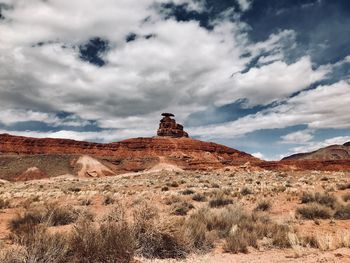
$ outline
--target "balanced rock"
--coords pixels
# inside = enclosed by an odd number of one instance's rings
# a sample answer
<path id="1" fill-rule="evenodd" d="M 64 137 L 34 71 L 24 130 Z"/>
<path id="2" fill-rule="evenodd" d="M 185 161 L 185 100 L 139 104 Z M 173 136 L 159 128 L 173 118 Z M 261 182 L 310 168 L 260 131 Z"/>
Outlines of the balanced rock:
<path id="1" fill-rule="evenodd" d="M 170 118 L 175 116 L 171 113 L 162 113 L 163 118 L 160 121 L 159 130 L 158 128 L 157 135 L 159 136 L 170 137 L 174 138 L 189 137 L 187 132 L 184 131 L 182 125 L 176 123 L 175 119 Z"/>

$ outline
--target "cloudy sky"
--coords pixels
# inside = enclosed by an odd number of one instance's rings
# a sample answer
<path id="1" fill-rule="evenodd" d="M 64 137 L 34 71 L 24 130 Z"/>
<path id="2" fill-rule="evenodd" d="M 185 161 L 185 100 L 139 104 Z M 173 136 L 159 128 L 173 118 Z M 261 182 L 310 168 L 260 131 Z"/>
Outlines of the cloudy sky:
<path id="1" fill-rule="evenodd" d="M 0 0 L 0 132 L 38 137 L 55 137 L 104 142 L 116 141 L 130 137 L 155 136 L 161 112 L 173 112 L 192 137 L 225 144 L 266 159 L 277 159 L 296 152 L 312 150 L 326 145 L 350 141 L 350 1 L 344 0 L 97 0 Z"/>

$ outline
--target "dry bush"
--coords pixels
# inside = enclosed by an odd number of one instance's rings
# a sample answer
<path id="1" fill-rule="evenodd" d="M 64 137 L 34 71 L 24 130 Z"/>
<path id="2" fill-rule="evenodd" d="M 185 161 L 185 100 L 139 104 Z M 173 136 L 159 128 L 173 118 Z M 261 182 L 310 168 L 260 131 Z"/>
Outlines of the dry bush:
<path id="1" fill-rule="evenodd" d="M 185 239 L 180 226 L 173 222 L 162 222 L 159 217 L 158 210 L 154 207 L 150 206 L 147 204 L 143 204 L 136 208 L 133 215 L 134 221 L 134 233 L 136 241 L 136 246 L 138 254 L 147 258 L 183 258 L 190 252 L 188 243 Z"/>
<path id="2" fill-rule="evenodd" d="M 346 193 L 348 194 L 344 194 L 342 197 L 343 201 L 346 202 L 350 201 L 350 193 Z"/>
<path id="3" fill-rule="evenodd" d="M 116 200 L 112 197 L 112 196 L 108 195 L 104 198 L 103 203 L 105 205 L 109 205 L 114 204 Z"/>
<path id="4" fill-rule="evenodd" d="M 301 207 L 297 208 L 296 212 L 300 215 L 305 219 L 328 219 L 332 217 L 333 213 L 333 212 L 329 207 L 315 203 L 311 203 L 311 204 Z"/>
<path id="5" fill-rule="evenodd" d="M 69 249 L 67 241 L 63 235 L 59 234 L 48 234 L 46 227 L 33 227 L 31 234 L 18 240 L 19 246 L 15 248 L 11 248 L 0 256 L 0 262 L 5 263 L 48 263 L 54 262 L 57 263 L 63 263 L 67 262 L 68 252 Z"/>
<path id="6" fill-rule="evenodd" d="M 213 247 L 213 241 L 210 237 L 210 231 L 207 226 L 207 218 L 210 211 L 208 208 L 202 208 L 197 210 L 193 213 L 187 218 L 183 227 L 183 230 L 186 237 L 190 242 L 192 247 L 197 250 L 206 251 Z"/>
<path id="7" fill-rule="evenodd" d="M 251 237 L 250 233 L 244 230 L 238 230 L 240 231 L 236 231 L 228 236 L 225 240 L 224 248 L 225 252 L 236 253 L 248 253 L 248 246 L 256 246 L 256 239 Z"/>
<path id="8" fill-rule="evenodd" d="M 172 204 L 171 209 L 171 214 L 173 215 L 177 215 L 182 216 L 187 215 L 187 214 L 190 210 L 194 208 L 195 207 L 191 204 L 187 202 L 179 202 Z"/>
<path id="9" fill-rule="evenodd" d="M 226 192 L 224 191 L 214 192 L 214 197 L 209 201 L 209 205 L 211 208 L 218 207 L 223 207 L 233 203 L 232 199 L 228 198 Z"/>
<path id="10" fill-rule="evenodd" d="M 80 200 L 80 205 L 85 206 L 89 206 L 93 204 L 92 200 L 87 198 L 85 199 Z"/>
<path id="11" fill-rule="evenodd" d="M 130 226 L 125 222 L 116 222 L 112 221 L 94 225 L 89 221 L 79 221 L 74 227 L 74 229 L 69 239 L 69 252 L 72 258 L 73 262 L 81 263 L 90 262 L 117 263 L 129 263 L 133 258 L 135 245 L 132 232 Z"/>
<path id="12" fill-rule="evenodd" d="M 46 225 L 51 226 L 67 225 L 76 221 L 79 215 L 78 211 L 69 206 L 60 206 L 56 204 L 48 204 L 47 206 L 39 208 L 30 208 L 25 211 L 21 214 L 17 214 L 9 223 L 9 228 L 14 236 L 12 237 L 16 237 L 24 236 L 31 232 L 37 225 L 46 223 Z"/>
<path id="13" fill-rule="evenodd" d="M 205 202 L 206 200 L 206 196 L 202 194 L 198 193 L 192 196 L 192 200 L 199 202 Z"/>
<path id="14" fill-rule="evenodd" d="M 335 196 L 327 193 L 322 193 L 316 192 L 318 193 L 304 193 L 301 198 L 301 203 L 305 204 L 306 203 L 316 203 L 329 207 L 334 208 L 337 204 L 337 200 Z"/>
<path id="15" fill-rule="evenodd" d="M 350 189 L 350 182 L 348 182 L 346 183 L 337 185 L 338 190 L 343 190 Z"/>
<path id="16" fill-rule="evenodd" d="M 49 223 L 52 226 L 67 225 L 73 223 L 78 219 L 79 215 L 79 211 L 70 206 L 62 206 L 55 204 L 50 204 L 46 206 L 45 211 L 44 217 Z"/>
<path id="17" fill-rule="evenodd" d="M 187 229 L 186 233 L 193 242 L 195 247 L 199 249 L 204 248 L 208 248 L 214 241 L 209 239 L 206 233 L 215 232 L 217 237 L 225 239 L 225 250 L 234 253 L 246 251 L 248 245 L 257 247 L 257 241 L 265 237 L 270 238 L 275 246 L 280 247 L 286 247 L 290 246 L 288 240 L 289 227 L 279 225 L 273 222 L 267 217 L 263 217 L 253 213 L 254 214 L 247 213 L 239 206 L 231 205 L 220 209 L 215 209 L 203 208 L 196 211 L 186 220 L 185 226 Z"/>
<path id="18" fill-rule="evenodd" d="M 6 199 L 0 198 L 0 209 L 5 209 L 10 207 L 10 201 Z"/>
<path id="19" fill-rule="evenodd" d="M 254 193 L 253 192 L 250 188 L 246 187 L 243 187 L 240 191 L 241 194 L 245 196 L 245 195 L 249 195 Z"/>
<path id="20" fill-rule="evenodd" d="M 183 191 L 182 190 L 181 194 L 186 195 L 191 195 L 195 193 L 196 192 L 191 189 L 187 189 Z"/>
<path id="21" fill-rule="evenodd" d="M 272 205 L 270 200 L 260 200 L 255 209 L 257 211 L 269 211 L 271 209 Z"/>
<path id="22" fill-rule="evenodd" d="M 35 227 L 40 224 L 44 222 L 44 216 L 41 210 L 33 209 L 25 211 L 23 214 L 17 214 L 14 218 L 10 220 L 9 224 L 9 228 L 11 232 L 11 238 L 16 239 L 30 235 Z"/>
<path id="23" fill-rule="evenodd" d="M 339 205 L 336 209 L 334 214 L 334 218 L 337 219 L 341 219 L 343 220 L 350 219 L 350 205 L 349 203 L 345 205 Z"/>

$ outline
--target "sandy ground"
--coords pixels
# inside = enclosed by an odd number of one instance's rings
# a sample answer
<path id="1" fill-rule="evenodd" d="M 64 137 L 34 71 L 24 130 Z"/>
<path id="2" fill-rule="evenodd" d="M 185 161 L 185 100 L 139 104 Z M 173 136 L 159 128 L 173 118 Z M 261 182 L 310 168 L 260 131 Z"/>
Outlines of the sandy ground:
<path id="1" fill-rule="evenodd" d="M 248 254 L 230 254 L 224 253 L 217 248 L 205 255 L 192 255 L 184 260 L 137 259 L 143 263 L 190 263 L 259 262 L 308 262 L 350 262 L 350 220 L 302 220 L 295 215 L 295 211 L 300 205 L 300 197 L 303 192 L 326 192 L 335 195 L 340 201 L 345 194 L 350 194 L 350 189 L 339 190 L 337 186 L 350 182 L 350 174 L 342 172 L 278 172 L 259 170 L 253 170 L 248 167 L 240 170 L 232 169 L 210 172 L 195 171 L 191 172 L 183 171 L 164 165 L 143 173 L 131 173 L 118 176 L 95 178 L 80 178 L 70 175 L 47 179 L 25 182 L 0 182 L 0 199 L 9 200 L 11 205 L 7 208 L 0 209 L 0 243 L 8 244 L 8 223 L 16 214 L 24 211 L 26 206 L 36 207 L 51 202 L 57 202 L 61 204 L 70 204 L 77 208 L 87 209 L 94 214 L 96 218 L 100 218 L 110 210 L 112 206 L 103 204 L 105 197 L 110 196 L 117 200 L 122 200 L 130 211 L 136 203 L 145 201 L 159 208 L 160 216 L 168 217 L 172 206 L 166 203 L 170 200 L 181 200 L 192 204 L 195 209 L 208 204 L 208 200 L 218 192 L 223 192 L 235 202 L 242 204 L 245 209 L 253 210 L 261 199 L 269 199 L 272 204 L 271 210 L 267 212 L 268 216 L 275 221 L 282 224 L 288 223 L 304 234 L 311 234 L 326 238 L 339 236 L 349 241 L 348 248 L 328 248 L 324 251 L 297 246 L 292 249 L 261 248 L 261 251 L 254 249 L 250 249 Z M 207 202 L 197 202 L 192 199 L 192 195 L 184 195 L 183 191 L 190 189 L 207 197 Z M 246 187 L 250 188 L 252 193 L 244 196 L 239 192 Z M 90 160 L 84 160 L 82 167 L 95 166 Z M 89 205 L 83 205 L 85 200 L 90 200 Z M 103 170 L 104 167 L 97 166 Z"/>
<path id="2" fill-rule="evenodd" d="M 262 252 L 251 252 L 248 254 L 209 254 L 201 256 L 195 255 L 190 257 L 185 260 L 156 260 L 138 259 L 144 263 L 213 263 L 294 263 L 298 262 L 313 263 L 346 263 L 350 262 L 350 249 L 344 248 L 329 252 L 309 251 L 278 250 L 273 250 Z"/>

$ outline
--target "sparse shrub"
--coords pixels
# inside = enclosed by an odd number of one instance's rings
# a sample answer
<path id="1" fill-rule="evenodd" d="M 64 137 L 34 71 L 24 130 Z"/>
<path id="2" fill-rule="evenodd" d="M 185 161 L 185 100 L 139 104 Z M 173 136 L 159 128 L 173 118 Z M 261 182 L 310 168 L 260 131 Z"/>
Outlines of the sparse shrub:
<path id="1" fill-rule="evenodd" d="M 209 202 L 209 206 L 212 207 L 221 207 L 229 205 L 233 203 L 232 199 L 225 196 L 224 192 L 218 192 Z"/>
<path id="2" fill-rule="evenodd" d="M 34 227 L 40 224 L 45 223 L 49 226 L 67 225 L 76 221 L 79 215 L 78 211 L 69 206 L 60 206 L 56 204 L 49 204 L 45 207 L 33 209 L 28 209 L 22 214 L 17 214 L 9 223 L 9 227 L 12 233 L 18 236 L 25 235 L 30 232 L 35 228 Z"/>
<path id="3" fill-rule="evenodd" d="M 178 202 L 182 202 L 184 199 L 180 196 L 176 195 L 172 195 L 170 196 L 165 198 L 164 201 L 165 199 L 165 204 L 167 205 L 171 205 Z"/>
<path id="4" fill-rule="evenodd" d="M 174 203 L 171 208 L 171 214 L 175 215 L 179 215 L 182 216 L 187 215 L 187 214 L 190 210 L 194 208 L 195 207 L 191 204 L 186 202 L 177 202 L 179 203 Z"/>
<path id="5" fill-rule="evenodd" d="M 316 192 L 318 193 L 304 193 L 301 198 L 301 203 L 305 204 L 306 203 L 310 203 L 315 202 L 325 206 L 333 208 L 336 206 L 337 202 L 336 196 L 325 193 L 320 193 Z"/>
<path id="6" fill-rule="evenodd" d="M 250 234 L 246 231 L 238 230 L 228 236 L 225 240 L 224 249 L 226 252 L 235 253 L 248 253 L 249 240 L 254 240 L 250 238 Z"/>
<path id="7" fill-rule="evenodd" d="M 0 209 L 5 209 L 10 207 L 10 203 L 9 200 L 8 200 L 1 198 L 0 199 Z"/>
<path id="8" fill-rule="evenodd" d="M 175 187 L 178 187 L 179 185 L 179 183 L 175 181 L 174 181 L 167 186 Z"/>
<path id="9" fill-rule="evenodd" d="M 312 203 L 306 206 L 297 208 L 296 212 L 301 215 L 304 219 L 326 219 L 331 218 L 333 214 L 332 210 L 328 207 L 316 203 Z"/>
<path id="10" fill-rule="evenodd" d="M 39 210 L 31 210 L 27 211 L 22 214 L 17 214 L 14 218 L 10 220 L 9 224 L 9 228 L 13 236 L 10 236 L 14 239 L 17 239 L 31 234 L 35 227 L 39 224 L 44 222 L 44 214 Z"/>
<path id="11" fill-rule="evenodd" d="M 95 226 L 88 221 L 81 221 L 76 224 L 70 239 L 70 253 L 74 259 L 74 262 L 84 263 L 89 262 L 124 263 L 132 262 L 135 244 L 130 226 L 125 222 L 105 222 Z"/>
<path id="12" fill-rule="evenodd" d="M 258 204 L 255 209 L 257 211 L 266 211 L 270 210 L 272 206 L 271 201 L 267 200 L 261 200 Z"/>
<path id="13" fill-rule="evenodd" d="M 42 227 L 36 227 L 32 229 L 32 234 L 23 240 L 23 238 L 18 240 L 21 246 L 14 249 L 11 249 L 3 254 L 0 258 L 1 263 L 27 263 L 31 262 L 40 263 L 50 263 L 48 262 L 62 263 L 67 262 L 68 252 L 68 246 L 67 242 L 65 238 L 62 234 L 49 234 L 46 228 Z"/>
<path id="14" fill-rule="evenodd" d="M 48 204 L 45 210 L 44 219 L 44 220 L 48 222 L 52 226 L 66 225 L 74 222 L 78 219 L 79 215 L 79 211 L 78 211 L 70 206 L 60 206 L 56 204 Z"/>
<path id="15" fill-rule="evenodd" d="M 203 195 L 198 193 L 192 196 L 192 200 L 199 202 L 203 202 L 206 201 L 206 197 Z"/>
<path id="16" fill-rule="evenodd" d="M 334 218 L 339 219 L 345 220 L 346 219 L 350 219 L 350 204 L 345 204 L 347 205 L 341 205 L 337 207 L 334 215 Z"/>
<path id="17" fill-rule="evenodd" d="M 342 197 L 343 201 L 346 202 L 350 201 L 350 193 L 346 193 L 348 194 L 344 194 Z"/>
<path id="18" fill-rule="evenodd" d="M 104 198 L 103 203 L 105 205 L 110 205 L 115 203 L 115 200 L 112 196 L 108 195 Z"/>
<path id="19" fill-rule="evenodd" d="M 207 208 L 204 208 L 197 210 L 188 217 L 185 222 L 184 227 L 184 232 L 186 237 L 188 238 L 194 249 L 205 251 L 213 247 L 213 240 L 210 239 L 208 235 L 210 233 L 208 230 L 207 225 L 207 221 L 208 213 L 211 213 L 210 212 Z"/>
<path id="20" fill-rule="evenodd" d="M 243 187 L 240 192 L 241 194 L 245 196 L 245 195 L 249 195 L 253 193 L 253 192 L 250 188 L 246 187 Z"/>
<path id="21" fill-rule="evenodd" d="M 81 205 L 84 206 L 88 206 L 92 205 L 92 200 L 87 198 L 86 199 L 82 199 L 80 202 Z"/>
<path id="22" fill-rule="evenodd" d="M 257 241 L 265 237 L 272 238 L 274 245 L 278 247 L 290 247 L 288 237 L 289 227 L 279 225 L 273 222 L 267 217 L 263 217 L 256 214 L 251 214 L 247 213 L 239 206 L 231 205 L 223 208 L 212 210 L 207 208 L 203 208 L 192 213 L 186 221 L 185 226 L 188 228 L 187 233 L 194 244 L 197 248 L 202 246 L 206 247 L 214 242 L 208 239 L 206 233 L 216 232 L 218 237 L 225 239 L 225 250 L 234 253 L 246 251 L 247 246 L 252 246 L 257 247 Z"/>
<path id="23" fill-rule="evenodd" d="M 183 195 L 190 195 L 196 193 L 194 191 L 190 189 L 187 189 L 181 192 Z"/>
<path id="24" fill-rule="evenodd" d="M 338 190 L 343 190 L 350 189 L 350 182 L 348 182 L 346 183 L 337 185 Z"/>
<path id="25" fill-rule="evenodd" d="M 166 192 L 164 191 L 169 191 L 169 187 L 165 186 L 161 188 L 161 191 Z"/>
<path id="26" fill-rule="evenodd" d="M 161 222 L 158 213 L 157 209 L 146 204 L 144 204 L 137 208 L 136 208 L 133 215 L 134 219 L 134 236 L 135 234 L 137 253 L 147 258 L 183 258 L 188 254 L 189 250 L 188 244 L 185 240 L 180 226 L 173 226 L 173 224 Z"/>
<path id="27" fill-rule="evenodd" d="M 69 187 L 67 190 L 71 192 L 72 192 L 76 193 L 81 191 L 81 188 L 77 187 Z"/>

